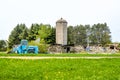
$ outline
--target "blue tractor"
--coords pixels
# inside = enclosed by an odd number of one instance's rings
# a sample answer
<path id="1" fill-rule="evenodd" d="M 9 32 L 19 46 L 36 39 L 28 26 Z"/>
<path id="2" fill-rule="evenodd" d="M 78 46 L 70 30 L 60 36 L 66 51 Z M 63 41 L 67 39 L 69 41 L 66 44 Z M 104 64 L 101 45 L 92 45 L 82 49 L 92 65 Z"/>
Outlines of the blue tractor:
<path id="1" fill-rule="evenodd" d="M 21 44 L 17 46 L 14 47 L 12 51 L 13 52 L 20 54 L 22 54 L 33 53 L 38 54 L 38 46 L 28 46 L 28 41 L 26 40 L 21 40 Z"/>

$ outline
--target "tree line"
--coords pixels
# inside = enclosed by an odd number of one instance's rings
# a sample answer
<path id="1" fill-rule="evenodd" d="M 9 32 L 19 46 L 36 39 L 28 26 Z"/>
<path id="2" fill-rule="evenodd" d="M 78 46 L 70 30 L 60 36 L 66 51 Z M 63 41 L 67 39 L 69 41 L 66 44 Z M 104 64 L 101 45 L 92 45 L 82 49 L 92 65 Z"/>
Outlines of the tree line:
<path id="1" fill-rule="evenodd" d="M 66 27 L 69 29 L 67 29 L 68 37 L 68 45 L 74 44 L 75 45 L 88 45 L 86 44 L 93 45 L 98 45 L 100 44 L 104 46 L 105 45 L 111 43 L 111 35 L 110 35 L 111 33 L 109 28 L 106 23 L 97 23 L 99 24 L 95 24 L 91 26 L 89 25 L 82 25 L 70 26 Z M 8 39 L 8 47 L 11 48 L 15 45 L 21 44 L 20 43 L 20 41 L 23 39 L 27 39 L 30 43 L 30 41 L 34 41 L 38 39 L 40 39 L 40 43 L 49 44 L 55 44 L 56 40 L 55 42 L 55 27 L 52 26 L 48 24 L 44 24 L 40 23 L 42 24 L 32 24 L 29 29 L 25 24 L 17 24 L 13 30 L 11 32 Z M 1 41 L 0 43 L 1 45 Z"/>
<path id="2" fill-rule="evenodd" d="M 102 24 L 99 23 L 97 24 L 95 24 L 91 26 L 89 25 L 84 25 L 70 26 L 68 28 L 68 44 L 83 45 L 88 45 L 86 44 L 95 45 L 99 45 L 99 44 L 103 46 L 107 44 L 111 43 L 111 34 L 110 36 L 111 33 L 109 28 L 106 23 L 100 23 Z"/>
<path id="3" fill-rule="evenodd" d="M 9 36 L 8 42 L 9 48 L 12 48 L 13 45 L 17 45 L 21 43 L 19 42 L 23 39 L 27 39 L 29 41 L 34 41 L 39 38 L 40 38 L 40 42 L 43 42 L 47 44 L 54 43 L 55 41 L 54 42 L 55 38 L 55 28 L 51 27 L 51 25 L 43 24 L 32 24 L 29 30 L 28 28 L 27 28 L 25 24 L 18 24 L 12 31 L 10 35 Z"/>

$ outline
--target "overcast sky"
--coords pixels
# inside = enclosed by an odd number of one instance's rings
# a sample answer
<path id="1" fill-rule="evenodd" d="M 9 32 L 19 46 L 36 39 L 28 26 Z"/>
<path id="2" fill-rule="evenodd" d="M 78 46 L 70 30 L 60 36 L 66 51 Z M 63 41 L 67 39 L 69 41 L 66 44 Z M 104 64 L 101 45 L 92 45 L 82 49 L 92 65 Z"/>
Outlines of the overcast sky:
<path id="1" fill-rule="evenodd" d="M 55 25 L 56 20 L 60 19 L 61 17 L 68 21 L 68 25 L 72 25 L 87 24 L 94 25 L 92 24 L 102 23 L 106 22 L 108 25 L 111 31 L 112 39 L 112 41 L 116 42 L 120 42 L 120 0 L 0 0 L 0 39 L 8 39 L 10 33 L 16 25 L 21 23 L 25 23 L 28 28 L 29 28 L 32 23 L 38 23 L 51 24 L 52 26 L 56 26 Z"/>

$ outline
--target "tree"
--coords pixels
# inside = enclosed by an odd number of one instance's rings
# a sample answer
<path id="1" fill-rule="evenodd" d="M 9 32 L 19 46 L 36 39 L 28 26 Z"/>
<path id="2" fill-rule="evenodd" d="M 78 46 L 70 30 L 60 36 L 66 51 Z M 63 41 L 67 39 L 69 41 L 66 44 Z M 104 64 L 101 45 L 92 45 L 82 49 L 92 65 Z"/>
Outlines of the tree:
<path id="1" fill-rule="evenodd" d="M 90 25 L 84 25 L 70 26 L 68 28 L 68 44 L 83 45 L 90 45 L 88 44 L 95 45 L 101 44 L 104 45 L 110 43 L 111 43 L 111 38 L 110 33 L 111 33 L 109 28 L 106 23 L 102 24 L 98 23 L 99 24 L 95 24 L 91 27 Z"/>
<path id="2" fill-rule="evenodd" d="M 28 30 L 25 24 L 18 24 L 12 31 L 10 35 L 9 34 L 8 44 L 9 48 L 12 48 L 13 45 L 17 45 L 20 44 L 21 39 L 27 39 L 28 37 Z"/>
<path id="3" fill-rule="evenodd" d="M 94 44 L 100 44 L 104 45 L 111 42 L 111 38 L 110 33 L 111 33 L 109 28 L 106 23 L 102 24 L 98 23 L 99 24 L 94 24 L 91 29 L 91 36 L 90 34 L 91 39 L 91 43 Z"/>
<path id="4" fill-rule="evenodd" d="M 87 41 L 86 38 L 87 40 L 86 29 L 88 29 L 89 25 L 84 25 L 86 26 L 82 25 L 78 25 L 76 26 L 69 26 L 68 29 L 68 44 L 82 45 L 88 44 L 87 43 Z"/>
<path id="5" fill-rule="evenodd" d="M 40 25 L 38 24 L 32 24 L 29 31 L 29 41 L 34 40 L 36 40 L 38 35 L 38 31 L 40 30 Z"/>
<path id="6" fill-rule="evenodd" d="M 75 42 L 74 38 L 75 40 L 74 35 L 74 27 L 72 26 L 68 26 L 67 31 L 68 37 L 67 35 L 68 39 L 68 42 L 67 40 L 68 44 L 68 45 L 76 43 Z"/>
<path id="7" fill-rule="evenodd" d="M 45 41 L 46 44 L 54 43 L 55 39 L 55 29 L 53 28 L 49 25 L 45 25 L 41 24 L 40 26 L 40 30 L 38 32 L 39 36 L 37 37 L 39 37 L 41 41 Z"/>
<path id="8" fill-rule="evenodd" d="M 45 38 L 46 41 L 50 41 L 46 43 L 51 44 L 55 44 L 56 42 L 55 35 L 56 37 L 56 29 L 52 27 L 49 29 L 51 29 L 50 32 L 51 34 L 47 36 L 49 37 Z"/>
<path id="9" fill-rule="evenodd" d="M 6 51 L 7 49 L 7 44 L 5 40 L 0 40 L 0 51 Z"/>
<path id="10" fill-rule="evenodd" d="M 89 25 L 78 25 L 75 31 L 77 31 L 76 35 L 77 33 L 78 37 L 77 35 L 77 41 L 75 41 L 79 44 L 77 45 L 86 45 L 87 41 L 87 33 L 90 27 Z"/>

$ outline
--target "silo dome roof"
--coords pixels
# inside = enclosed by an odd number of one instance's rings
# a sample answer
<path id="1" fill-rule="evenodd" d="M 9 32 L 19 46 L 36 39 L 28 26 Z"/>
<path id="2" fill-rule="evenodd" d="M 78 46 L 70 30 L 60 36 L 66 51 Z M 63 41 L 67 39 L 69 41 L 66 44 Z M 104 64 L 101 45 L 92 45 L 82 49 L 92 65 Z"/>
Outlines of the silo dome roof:
<path id="1" fill-rule="evenodd" d="M 58 20 L 57 19 L 56 23 L 67 23 L 67 21 L 62 18 Z"/>

